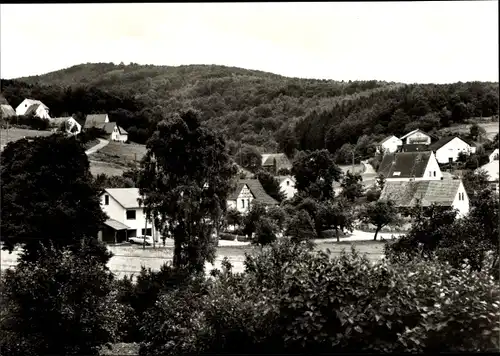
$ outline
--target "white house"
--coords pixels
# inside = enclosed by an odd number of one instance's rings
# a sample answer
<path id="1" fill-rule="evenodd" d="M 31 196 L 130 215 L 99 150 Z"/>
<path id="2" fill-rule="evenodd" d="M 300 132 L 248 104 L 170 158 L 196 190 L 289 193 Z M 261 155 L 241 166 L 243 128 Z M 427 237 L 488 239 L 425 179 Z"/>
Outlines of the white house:
<path id="1" fill-rule="evenodd" d="M 286 196 L 286 199 L 292 199 L 296 193 L 297 191 L 295 187 L 295 181 L 294 177 L 290 176 L 279 176 L 275 178 L 277 178 L 280 184 L 280 188 Z"/>
<path id="2" fill-rule="evenodd" d="M 227 208 L 234 209 L 242 213 L 246 213 L 250 210 L 252 202 L 257 201 L 267 206 L 276 206 L 280 204 L 267 194 L 260 183 L 257 179 L 242 179 L 238 181 L 236 188 L 229 196 L 227 200 Z"/>
<path id="3" fill-rule="evenodd" d="M 482 166 L 475 170 L 475 172 L 477 172 L 481 170 L 485 171 L 488 175 L 488 180 L 491 186 L 495 188 L 496 192 L 499 192 L 499 160 L 494 160 Z"/>
<path id="4" fill-rule="evenodd" d="M 39 100 L 30 99 L 26 99 L 18 105 L 16 109 L 16 116 L 27 115 L 33 115 L 45 119 L 50 119 L 49 108 Z"/>
<path id="5" fill-rule="evenodd" d="M 144 212 L 138 201 L 140 197 L 138 188 L 107 188 L 101 194 L 101 205 L 102 209 L 109 217 L 100 233 L 100 238 L 104 240 L 114 240 L 118 242 L 123 241 L 131 237 L 139 237 L 145 235 L 152 235 L 152 225 L 150 221 L 146 221 Z M 111 234 L 112 238 L 108 238 Z"/>
<path id="6" fill-rule="evenodd" d="M 435 156 L 432 151 L 420 151 L 418 152 L 402 152 L 384 155 L 384 156 L 378 170 L 378 174 L 382 174 L 386 179 L 388 181 L 408 181 L 412 180 L 416 181 L 423 180 L 442 180 L 443 175 Z"/>
<path id="7" fill-rule="evenodd" d="M 497 147 L 489 156 L 489 161 L 492 162 L 492 161 L 499 160 L 499 150 Z"/>
<path id="8" fill-rule="evenodd" d="M 424 144 L 429 145 L 431 142 L 431 137 L 427 134 L 419 129 L 417 129 L 408 133 L 400 138 L 403 142 L 405 144 Z"/>
<path id="9" fill-rule="evenodd" d="M 416 206 L 419 201 L 422 207 L 427 207 L 433 204 L 445 207 L 451 207 L 457 210 L 457 216 L 462 217 L 468 214 L 470 207 L 468 196 L 461 179 L 449 179 L 451 180 L 417 181 L 387 181 L 381 193 L 380 200 L 392 200 L 397 208 L 408 208 Z"/>
<path id="10" fill-rule="evenodd" d="M 435 152 L 436 158 L 439 164 L 444 164 L 457 161 L 459 153 L 463 153 L 469 155 L 476 152 L 476 147 L 470 144 L 462 139 L 458 137 L 447 137 L 441 139 L 433 144 L 429 146 L 429 149 Z"/>
<path id="11" fill-rule="evenodd" d="M 376 148 L 378 154 L 379 153 L 393 153 L 397 151 L 399 147 L 403 146 L 403 141 L 395 136 L 394 135 L 392 136 L 386 137 L 385 139 L 379 142 Z"/>
<path id="12" fill-rule="evenodd" d="M 128 139 L 128 133 L 115 122 L 109 122 L 105 124 L 103 129 L 106 133 L 110 135 L 109 139 L 113 141 L 126 142 Z"/>

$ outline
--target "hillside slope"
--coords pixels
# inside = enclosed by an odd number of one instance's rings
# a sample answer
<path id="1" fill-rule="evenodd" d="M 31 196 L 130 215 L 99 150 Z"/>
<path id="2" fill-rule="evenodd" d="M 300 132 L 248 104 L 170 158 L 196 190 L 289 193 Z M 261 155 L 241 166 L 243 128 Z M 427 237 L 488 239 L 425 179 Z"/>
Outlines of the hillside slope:
<path id="1" fill-rule="evenodd" d="M 129 132 L 130 139 L 143 144 L 154 129 L 156 123 L 173 112 L 190 107 L 199 109 L 206 124 L 225 133 L 233 151 L 237 149 L 236 142 L 258 146 L 261 150 L 292 152 L 296 149 L 309 149 L 328 148 L 334 152 L 345 144 L 356 144 L 360 138 L 373 142 L 388 134 L 399 134 L 418 125 L 424 130 L 434 130 L 448 126 L 451 122 L 460 123 L 472 116 L 489 116 L 498 114 L 498 83 L 460 83 L 445 85 L 408 85 L 375 81 L 351 82 L 289 78 L 265 72 L 213 65 L 195 65 L 174 67 L 146 65 L 119 65 L 98 63 L 80 65 L 39 76 L 23 78 L 14 81 L 2 80 L 2 92 L 12 105 L 16 106 L 26 97 L 35 97 L 48 105 L 53 116 L 105 112 Z"/>

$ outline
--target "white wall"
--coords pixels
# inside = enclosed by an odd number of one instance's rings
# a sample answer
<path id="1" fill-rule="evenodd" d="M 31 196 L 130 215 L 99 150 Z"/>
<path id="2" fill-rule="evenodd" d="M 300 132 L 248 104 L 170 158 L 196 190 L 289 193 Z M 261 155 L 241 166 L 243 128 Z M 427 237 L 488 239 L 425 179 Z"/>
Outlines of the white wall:
<path id="1" fill-rule="evenodd" d="M 280 183 L 280 187 L 281 189 L 284 193 L 286 197 L 286 199 L 292 199 L 296 192 L 295 184 L 292 179 L 288 178 L 286 178 Z"/>
<path id="2" fill-rule="evenodd" d="M 17 116 L 24 115 L 26 112 L 30 105 L 28 103 L 26 98 L 22 103 L 17 106 L 15 110 Z"/>
<path id="3" fill-rule="evenodd" d="M 470 205 L 469 199 L 462 182 L 460 182 L 460 184 L 453 202 L 452 205 L 453 208 L 458 210 L 458 212 L 457 216 L 459 217 L 463 217 L 467 215 L 469 213 Z M 464 200 L 460 199 L 460 193 L 463 194 L 463 195 Z"/>
<path id="4" fill-rule="evenodd" d="M 420 132 L 417 132 L 405 138 L 406 145 L 407 144 L 412 144 L 413 142 L 412 140 L 420 140 L 417 143 L 421 144 L 425 144 L 429 145 L 431 142 L 431 137 Z M 420 142 L 420 141 L 421 140 L 425 140 L 425 143 L 424 141 Z"/>
<path id="5" fill-rule="evenodd" d="M 49 113 L 48 109 L 44 108 L 41 104 L 37 109 L 35 115 L 43 119 L 50 119 Z"/>
<path id="6" fill-rule="evenodd" d="M 393 136 L 382 144 L 381 146 L 383 150 L 384 153 L 392 153 L 396 152 L 399 146 L 402 146 L 403 142 L 402 140 L 394 136 Z M 378 149 L 379 154 L 380 153 L 380 149 Z"/>
<path id="7" fill-rule="evenodd" d="M 435 153 L 431 153 L 426 169 L 422 178 L 415 180 L 440 180 L 443 176 L 441 170 L 434 154 Z M 435 171 L 435 175 L 434 177 L 434 173 Z"/>
<path id="8" fill-rule="evenodd" d="M 465 142 L 458 138 L 454 138 L 454 139 L 450 141 L 446 144 L 437 150 L 436 151 L 436 158 L 439 163 L 444 164 L 448 163 L 450 158 L 452 158 L 454 162 L 458 159 L 459 152 L 463 152 L 469 155 L 472 151 L 471 146 Z"/>
<path id="9" fill-rule="evenodd" d="M 250 210 L 250 206 L 254 198 L 252 194 L 246 185 L 245 185 L 240 193 L 237 200 L 236 201 L 232 200 L 228 200 L 227 202 L 228 206 L 229 207 L 238 211 L 241 213 L 246 213 Z"/>
<path id="10" fill-rule="evenodd" d="M 110 219 L 116 220 L 126 225 L 131 229 L 137 230 L 137 236 L 141 236 L 141 229 L 145 229 L 145 215 L 142 208 L 130 209 L 126 209 L 122 206 L 110 195 L 105 191 L 101 196 L 101 206 L 103 211 L 108 215 Z M 136 220 L 126 220 L 126 210 L 136 210 Z M 105 197 L 107 194 L 109 197 L 109 205 L 105 205 Z M 146 228 L 152 228 L 152 225 L 149 221 Z"/>
<path id="11" fill-rule="evenodd" d="M 490 162 L 495 161 L 493 160 L 498 160 L 499 158 L 499 150 L 498 148 L 496 149 L 490 154 L 489 158 Z"/>

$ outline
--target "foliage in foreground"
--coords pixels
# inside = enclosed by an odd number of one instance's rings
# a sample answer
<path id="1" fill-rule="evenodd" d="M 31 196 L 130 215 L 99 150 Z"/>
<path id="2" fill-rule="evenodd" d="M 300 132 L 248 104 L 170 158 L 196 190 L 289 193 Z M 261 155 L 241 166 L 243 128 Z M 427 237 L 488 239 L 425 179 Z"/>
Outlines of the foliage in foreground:
<path id="1" fill-rule="evenodd" d="M 385 262 L 373 264 L 355 252 L 334 258 L 325 253 L 308 250 L 287 240 L 281 240 L 263 249 L 260 255 L 247 257 L 245 274 L 234 274 L 227 270 L 210 280 L 200 290 L 184 289 L 163 296 L 147 314 L 144 324 L 145 339 L 141 346 L 140 354 L 184 354 L 237 353 L 256 354 L 260 353 L 349 352 L 429 352 L 490 351 L 498 348 L 498 338 L 500 311 L 500 289 L 497 283 L 485 273 L 453 268 L 434 260 L 403 265 L 391 265 Z"/>
<path id="2" fill-rule="evenodd" d="M 2 277 L 2 306 L 0 314 L 0 353 L 5 356 L 22 355 L 26 356 L 47 355 L 97 355 L 100 348 L 114 341 L 119 319 L 123 312 L 114 301 L 112 285 L 113 275 L 101 260 L 100 256 L 96 257 L 94 253 L 95 247 L 84 244 L 78 252 L 53 248 L 43 248 L 38 261 L 32 262 L 21 261 L 14 270 L 6 270 Z"/>

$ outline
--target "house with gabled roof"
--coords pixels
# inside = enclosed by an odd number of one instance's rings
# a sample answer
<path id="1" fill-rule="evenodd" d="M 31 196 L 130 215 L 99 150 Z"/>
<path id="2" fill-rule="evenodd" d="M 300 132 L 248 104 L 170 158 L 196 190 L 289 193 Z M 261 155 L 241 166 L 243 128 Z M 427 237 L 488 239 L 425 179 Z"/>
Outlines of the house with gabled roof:
<path id="1" fill-rule="evenodd" d="M 287 156 L 283 153 L 276 153 L 274 154 L 262 154 L 261 158 L 262 158 L 261 164 L 263 169 L 269 172 L 276 176 L 281 169 L 286 169 L 290 170 L 293 166 Z"/>
<path id="2" fill-rule="evenodd" d="M 403 144 L 422 144 L 429 145 L 431 142 L 431 136 L 419 129 L 417 129 L 412 131 L 401 137 L 400 138 L 403 142 Z"/>
<path id="3" fill-rule="evenodd" d="M 26 115 L 32 115 L 44 119 L 50 119 L 49 108 L 39 100 L 31 99 L 26 98 L 17 106 L 15 111 L 17 116 Z"/>
<path id="4" fill-rule="evenodd" d="M 444 207 L 451 207 L 457 210 L 458 217 L 462 217 L 468 214 L 470 207 L 469 199 L 463 183 L 460 179 L 448 179 L 450 180 L 416 181 L 386 181 L 379 200 L 385 201 L 389 200 L 393 201 L 396 207 L 406 209 L 414 207 L 418 204 L 425 208 L 433 204 Z"/>
<path id="5" fill-rule="evenodd" d="M 386 154 L 383 158 L 377 173 L 383 175 L 388 180 L 399 181 L 422 180 L 441 180 L 443 176 L 441 170 L 433 152 L 431 151 L 426 151 L 424 152 L 401 152 L 390 154 Z"/>
<path id="6" fill-rule="evenodd" d="M 109 135 L 109 139 L 113 141 L 126 142 L 128 139 L 128 134 L 122 127 L 118 126 L 116 122 L 109 122 L 104 125 L 103 130 Z"/>
<path id="7" fill-rule="evenodd" d="M 482 171 L 486 172 L 490 186 L 498 193 L 500 191 L 499 182 L 499 174 L 500 168 L 498 159 L 490 162 L 480 167 L 475 170 L 475 173 Z"/>
<path id="8" fill-rule="evenodd" d="M 143 207 L 139 202 L 140 195 L 138 188 L 105 188 L 100 195 L 102 210 L 107 214 L 109 218 L 104 224 L 103 228 L 100 233 L 100 238 L 105 241 L 114 240 L 118 242 L 124 241 L 128 238 L 133 237 L 139 237 L 145 235 L 152 236 L 152 225 L 151 221 L 147 221 Z"/>
<path id="9" fill-rule="evenodd" d="M 453 136 L 444 137 L 429 146 L 429 149 L 435 152 L 436 158 L 440 164 L 444 164 L 453 162 L 457 161 L 459 154 L 462 153 L 469 155 L 476 152 L 476 148 L 473 143 L 459 137 Z"/>
<path id="10" fill-rule="evenodd" d="M 6 118 L 16 116 L 16 113 L 12 106 L 8 104 L 1 104 L 0 107 L 1 118 Z"/>
<path id="11" fill-rule="evenodd" d="M 258 202 L 266 206 L 276 206 L 280 204 L 273 198 L 268 195 L 265 191 L 258 179 L 242 179 L 237 182 L 235 190 L 231 193 L 227 199 L 227 204 L 228 208 L 234 209 L 242 213 L 247 213 L 250 209 L 252 202 Z"/>
<path id="12" fill-rule="evenodd" d="M 295 178 L 292 176 L 277 176 L 276 179 L 278 180 L 280 187 L 281 191 L 285 194 L 286 199 L 292 199 L 296 193 L 297 191 L 295 187 L 295 182 L 296 184 Z"/>
<path id="13" fill-rule="evenodd" d="M 105 123 L 109 123 L 109 119 L 108 114 L 104 113 L 105 114 L 91 114 L 87 115 L 83 126 L 83 130 L 93 128 L 104 129 Z"/>
<path id="14" fill-rule="evenodd" d="M 499 149 L 497 148 L 493 150 L 494 151 L 489 154 L 489 161 L 491 162 L 497 160 L 498 162 L 499 158 Z"/>
<path id="15" fill-rule="evenodd" d="M 387 137 L 381 141 L 377 144 L 376 149 L 377 153 L 393 153 L 395 152 L 402 146 L 403 142 L 402 140 L 393 135 Z"/>

